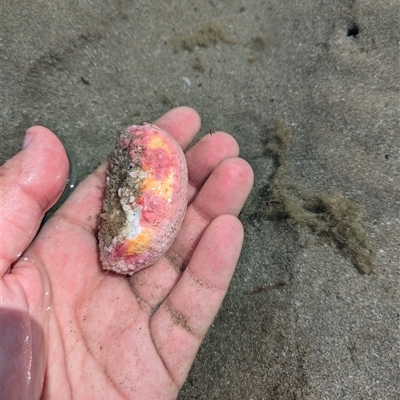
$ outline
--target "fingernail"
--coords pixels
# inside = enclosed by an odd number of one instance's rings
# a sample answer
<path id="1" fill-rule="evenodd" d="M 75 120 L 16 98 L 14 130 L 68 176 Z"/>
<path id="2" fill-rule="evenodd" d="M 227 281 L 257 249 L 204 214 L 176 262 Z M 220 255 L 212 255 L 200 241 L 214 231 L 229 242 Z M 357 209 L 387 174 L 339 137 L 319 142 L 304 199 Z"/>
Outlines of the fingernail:
<path id="1" fill-rule="evenodd" d="M 22 149 L 25 149 L 29 144 L 32 140 L 34 135 L 28 131 L 29 132 L 26 132 L 24 140 L 22 145 Z"/>

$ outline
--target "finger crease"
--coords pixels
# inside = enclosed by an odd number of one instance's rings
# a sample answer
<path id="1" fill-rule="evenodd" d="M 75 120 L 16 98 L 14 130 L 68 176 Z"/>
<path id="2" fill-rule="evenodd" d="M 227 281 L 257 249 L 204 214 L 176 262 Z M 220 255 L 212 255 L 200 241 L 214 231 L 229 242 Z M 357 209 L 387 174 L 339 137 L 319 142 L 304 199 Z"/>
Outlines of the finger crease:
<path id="1" fill-rule="evenodd" d="M 188 175 L 188 184 L 192 186 L 195 190 L 198 190 L 201 185 L 196 185 L 196 184 Z"/>
<path id="2" fill-rule="evenodd" d="M 192 268 L 188 268 L 186 272 L 187 272 L 195 283 L 201 287 L 204 287 L 210 290 L 214 290 L 219 289 L 214 285 L 212 285 L 206 282 L 201 280 L 191 269 Z"/>
<path id="3" fill-rule="evenodd" d="M 205 212 L 201 210 L 193 203 L 190 205 L 194 208 L 195 212 L 209 224 L 213 219 L 212 217 Z"/>
<path id="4" fill-rule="evenodd" d="M 96 234 L 97 227 L 93 228 L 85 221 L 81 221 L 78 217 L 75 217 L 75 215 L 68 214 L 63 212 L 59 210 L 58 212 L 54 214 L 53 218 L 59 218 L 60 224 L 64 221 L 69 224 L 78 226 L 84 230 L 92 234 Z M 98 215 L 96 218 L 98 219 Z"/>
<path id="5" fill-rule="evenodd" d="M 37 204 L 40 210 L 43 212 L 46 210 L 49 205 L 49 199 L 47 198 L 41 198 L 40 195 L 35 192 L 31 187 L 19 184 L 18 183 L 18 188 L 28 199 L 32 199 L 32 197 Z"/>
<path id="6" fill-rule="evenodd" d="M 164 256 L 167 260 L 174 270 L 180 274 L 185 270 L 188 263 L 188 260 L 186 260 L 178 253 L 171 249 L 169 249 L 167 253 Z"/>
<path id="7" fill-rule="evenodd" d="M 131 289 L 134 294 L 137 301 L 142 310 L 151 315 L 155 312 L 154 311 L 151 306 L 150 303 L 140 296 L 137 293 L 131 286 Z"/>
<path id="8" fill-rule="evenodd" d="M 188 332 L 193 335 L 195 335 L 193 331 L 188 322 L 188 318 L 186 317 L 179 311 L 174 307 L 169 299 L 167 299 L 165 303 L 166 310 L 168 311 L 171 317 L 173 324 L 177 326 L 180 326 Z"/>

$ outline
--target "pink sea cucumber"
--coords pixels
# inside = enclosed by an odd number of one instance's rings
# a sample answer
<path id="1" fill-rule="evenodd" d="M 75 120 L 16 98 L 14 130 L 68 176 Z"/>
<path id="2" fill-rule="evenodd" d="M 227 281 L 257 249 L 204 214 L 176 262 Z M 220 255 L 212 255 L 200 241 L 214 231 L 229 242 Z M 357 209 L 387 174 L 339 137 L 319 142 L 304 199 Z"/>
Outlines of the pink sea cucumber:
<path id="1" fill-rule="evenodd" d="M 171 246 L 179 230 L 186 211 L 187 203 L 187 186 L 188 178 L 186 160 L 181 147 L 168 133 L 155 125 L 145 124 L 131 126 L 118 138 L 115 150 L 110 159 L 110 169 L 107 179 L 106 188 L 100 220 L 98 239 L 101 261 L 104 269 L 130 275 L 156 262 Z"/>

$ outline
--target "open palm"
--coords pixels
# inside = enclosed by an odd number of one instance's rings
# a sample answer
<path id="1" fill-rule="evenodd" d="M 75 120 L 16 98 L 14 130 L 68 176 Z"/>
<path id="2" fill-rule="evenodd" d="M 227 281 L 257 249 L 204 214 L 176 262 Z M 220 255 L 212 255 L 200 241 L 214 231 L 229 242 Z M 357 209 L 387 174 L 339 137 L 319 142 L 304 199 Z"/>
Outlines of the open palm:
<path id="1" fill-rule="evenodd" d="M 67 161 L 61 145 L 51 132 L 42 127 L 32 128 L 34 136 L 31 144 L 2 167 L 2 251 L 1 372 L 2 382 L 0 394 L 5 398 L 82 399 L 175 399 L 188 373 L 200 344 L 219 308 L 228 286 L 241 249 L 243 233 L 237 216 L 252 186 L 252 171 L 248 164 L 238 157 L 238 146 L 232 137 L 222 132 L 206 136 L 186 153 L 189 173 L 189 206 L 181 229 L 171 249 L 158 263 L 129 277 L 103 271 L 99 261 L 96 234 L 106 177 L 106 165 L 102 166 L 85 180 L 45 225 L 30 245 L 45 211 L 57 200 L 67 173 Z M 154 123 L 170 132 L 184 149 L 200 128 L 199 116 L 190 108 L 182 107 L 170 111 Z M 31 153 L 38 138 L 42 138 L 42 146 L 35 149 L 36 160 L 26 161 L 28 149 Z M 37 165 L 38 157 L 43 165 L 36 168 L 36 176 L 26 165 Z"/>

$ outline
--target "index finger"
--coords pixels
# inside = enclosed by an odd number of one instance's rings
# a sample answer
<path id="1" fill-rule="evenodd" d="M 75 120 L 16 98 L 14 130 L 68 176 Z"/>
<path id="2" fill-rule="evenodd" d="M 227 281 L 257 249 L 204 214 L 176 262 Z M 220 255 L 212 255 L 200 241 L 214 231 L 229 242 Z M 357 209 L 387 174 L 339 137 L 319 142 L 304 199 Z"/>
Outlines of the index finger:
<path id="1" fill-rule="evenodd" d="M 178 143 L 184 149 L 188 146 L 200 128 L 200 118 L 196 111 L 187 106 L 180 106 L 169 111 L 161 117 L 156 120 L 154 124 L 167 131 Z"/>

